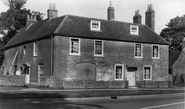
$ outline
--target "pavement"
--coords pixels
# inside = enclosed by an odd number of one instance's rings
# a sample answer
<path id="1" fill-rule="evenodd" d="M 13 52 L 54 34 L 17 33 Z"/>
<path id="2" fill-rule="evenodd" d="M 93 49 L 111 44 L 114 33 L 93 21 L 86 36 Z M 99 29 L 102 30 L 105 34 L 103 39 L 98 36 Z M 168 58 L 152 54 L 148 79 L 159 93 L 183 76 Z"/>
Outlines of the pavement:
<path id="1" fill-rule="evenodd" d="M 185 87 L 179 86 L 175 86 L 177 87 L 158 89 L 140 88 L 135 88 L 117 89 L 54 89 L 38 88 L 34 88 L 16 87 L 0 87 L 0 100 L 7 99 L 40 99 L 57 98 L 84 98 L 103 97 L 111 97 L 115 98 L 119 96 L 129 96 L 146 95 L 165 94 L 181 93 L 185 93 Z"/>

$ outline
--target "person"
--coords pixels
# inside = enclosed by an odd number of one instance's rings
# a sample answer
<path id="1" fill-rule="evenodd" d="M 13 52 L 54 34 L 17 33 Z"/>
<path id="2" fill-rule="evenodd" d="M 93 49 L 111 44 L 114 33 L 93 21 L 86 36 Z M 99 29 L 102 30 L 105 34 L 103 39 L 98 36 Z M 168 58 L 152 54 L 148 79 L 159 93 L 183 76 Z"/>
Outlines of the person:
<path id="1" fill-rule="evenodd" d="M 7 70 L 6 74 L 9 75 L 9 70 Z"/>

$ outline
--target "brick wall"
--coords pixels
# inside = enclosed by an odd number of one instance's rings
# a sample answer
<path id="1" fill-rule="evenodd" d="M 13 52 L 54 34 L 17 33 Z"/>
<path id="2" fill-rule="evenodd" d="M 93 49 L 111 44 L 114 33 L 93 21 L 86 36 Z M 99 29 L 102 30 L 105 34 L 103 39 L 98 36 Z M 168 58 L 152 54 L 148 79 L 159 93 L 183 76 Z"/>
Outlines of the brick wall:
<path id="1" fill-rule="evenodd" d="M 25 78 L 23 76 L 9 75 L 0 75 L 0 86 L 24 86 L 25 84 Z"/>
<path id="2" fill-rule="evenodd" d="M 44 75 L 47 76 L 51 75 L 51 40 L 49 39 L 44 39 L 46 40 L 37 41 L 38 43 L 38 56 L 36 57 L 33 56 L 33 43 L 34 42 L 30 43 L 20 46 L 11 48 L 5 51 L 5 56 L 3 64 L 4 69 L 3 74 L 6 74 L 7 70 L 9 70 L 10 75 L 14 75 L 14 65 L 17 65 L 17 68 L 21 68 L 20 67 L 24 68 L 23 64 L 30 65 L 30 82 L 37 83 L 38 83 L 38 65 L 42 63 L 44 67 Z M 18 51 L 18 54 L 13 66 L 11 68 L 11 65 L 17 51 Z M 26 46 L 26 53 L 24 56 L 23 53 L 23 46 Z"/>
<path id="3" fill-rule="evenodd" d="M 136 74 L 136 80 L 143 80 L 143 66 L 146 65 L 151 65 L 153 70 L 152 75 L 152 80 L 155 81 L 168 81 L 168 46 L 166 45 L 161 45 L 159 46 L 160 50 L 160 59 L 152 59 L 152 45 L 150 44 L 143 44 L 143 57 L 142 59 L 138 59 L 134 58 L 134 43 L 126 42 L 110 41 L 104 40 L 104 56 L 102 57 L 98 57 L 94 56 L 94 40 L 90 39 L 82 39 L 81 37 L 81 55 L 79 56 L 75 56 L 69 55 L 69 49 L 70 39 L 71 38 L 67 37 L 56 36 L 54 39 L 55 43 L 54 58 L 54 70 L 56 74 L 57 75 L 61 75 L 61 78 L 66 79 L 75 79 L 77 74 L 76 70 L 76 65 L 81 62 L 92 63 L 96 65 L 96 80 L 110 81 L 114 80 L 114 71 L 115 73 L 114 65 L 117 64 L 123 64 L 125 69 L 124 68 L 125 73 L 127 71 L 127 67 L 136 67 L 138 68 Z M 126 80 L 126 74 L 124 74 L 124 80 Z"/>

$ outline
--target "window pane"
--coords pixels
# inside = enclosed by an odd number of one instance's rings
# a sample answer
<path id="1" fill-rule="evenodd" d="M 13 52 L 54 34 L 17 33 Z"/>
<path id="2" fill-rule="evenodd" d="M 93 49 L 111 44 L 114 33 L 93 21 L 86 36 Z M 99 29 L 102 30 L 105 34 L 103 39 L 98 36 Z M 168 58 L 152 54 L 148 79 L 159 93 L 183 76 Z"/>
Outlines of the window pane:
<path id="1" fill-rule="evenodd" d="M 135 56 L 137 56 L 141 57 L 141 52 L 142 52 L 141 48 L 141 44 L 136 44 L 135 47 Z"/>
<path id="2" fill-rule="evenodd" d="M 38 43 L 36 41 L 34 44 L 34 49 L 33 47 L 34 51 L 34 54 L 32 55 L 37 56 L 38 56 Z"/>
<path id="3" fill-rule="evenodd" d="M 103 55 L 103 48 L 102 41 L 95 41 L 95 54 L 98 55 Z"/>
<path id="4" fill-rule="evenodd" d="M 151 74 L 151 67 L 144 67 L 144 79 L 152 79 L 150 78 Z"/>
<path id="5" fill-rule="evenodd" d="M 79 53 L 79 39 L 71 39 L 71 53 Z"/>
<path id="6" fill-rule="evenodd" d="M 158 46 L 153 46 L 153 57 L 158 57 L 158 51 L 159 53 L 158 49 Z"/>
<path id="7" fill-rule="evenodd" d="M 99 21 L 95 21 L 91 20 L 90 30 L 91 28 L 91 30 L 100 31 L 100 26 L 101 22 Z"/>
<path id="8" fill-rule="evenodd" d="M 115 75 L 116 79 L 122 79 L 122 66 L 116 66 L 116 74 Z"/>

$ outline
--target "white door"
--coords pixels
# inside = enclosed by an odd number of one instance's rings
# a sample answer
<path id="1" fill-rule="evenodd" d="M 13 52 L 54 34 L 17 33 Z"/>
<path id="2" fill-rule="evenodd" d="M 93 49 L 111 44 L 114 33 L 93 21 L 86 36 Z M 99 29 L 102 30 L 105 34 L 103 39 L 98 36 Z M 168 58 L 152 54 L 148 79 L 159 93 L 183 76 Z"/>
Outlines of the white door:
<path id="1" fill-rule="evenodd" d="M 135 86 L 135 72 L 127 72 L 128 87 L 129 86 Z"/>
<path id="2" fill-rule="evenodd" d="M 38 85 L 40 85 L 41 77 L 41 76 L 43 73 L 43 64 L 39 64 L 41 65 L 38 65 Z"/>
<path id="3" fill-rule="evenodd" d="M 26 84 L 30 83 L 30 67 L 28 65 L 27 69 L 28 67 L 28 73 L 26 73 L 25 78 L 25 82 Z"/>

